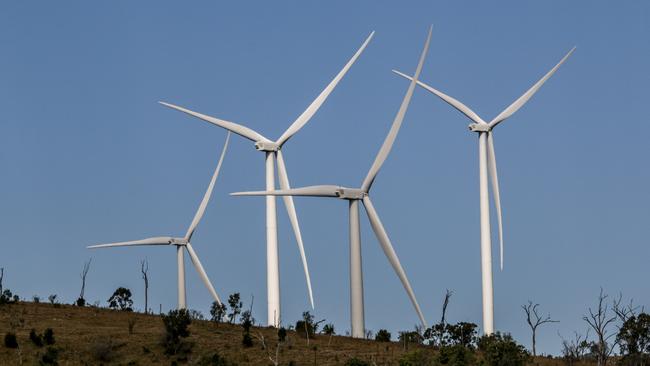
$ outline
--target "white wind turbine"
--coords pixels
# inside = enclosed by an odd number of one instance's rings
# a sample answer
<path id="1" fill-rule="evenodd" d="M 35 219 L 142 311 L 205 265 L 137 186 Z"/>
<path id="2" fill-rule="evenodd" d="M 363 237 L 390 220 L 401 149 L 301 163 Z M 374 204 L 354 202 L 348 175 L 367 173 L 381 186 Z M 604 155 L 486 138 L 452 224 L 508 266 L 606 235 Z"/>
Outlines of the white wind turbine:
<path id="1" fill-rule="evenodd" d="M 480 198 L 481 255 L 482 277 L 483 311 L 483 326 L 485 334 L 492 334 L 494 330 L 493 306 L 492 263 L 488 184 L 488 175 L 491 179 L 493 195 L 498 219 L 498 226 L 500 245 L 500 266 L 503 270 L 503 240 L 502 217 L 493 134 L 493 128 L 519 110 L 558 69 L 574 51 L 575 46 L 544 76 L 519 98 L 489 122 L 483 121 L 477 114 L 464 104 L 420 81 L 416 81 L 420 86 L 439 97 L 473 121 L 468 130 L 479 133 L 479 164 Z M 398 71 L 392 70 L 397 74 L 412 81 L 412 78 Z"/>
<path id="2" fill-rule="evenodd" d="M 354 55 L 343 68 L 307 108 L 276 141 L 272 141 L 254 130 L 239 124 L 212 117 L 164 102 L 159 102 L 166 106 L 183 112 L 228 130 L 254 142 L 256 150 L 265 153 L 266 181 L 266 190 L 275 190 L 275 162 L 277 161 L 279 183 L 281 189 L 290 189 L 287 171 L 281 150 L 284 144 L 310 120 L 364 50 L 374 35 L 374 30 Z M 269 326 L 279 326 L 280 318 L 280 289 L 277 232 L 276 202 L 275 197 L 269 195 L 266 199 L 266 228 L 267 250 L 267 297 L 268 305 L 267 318 Z M 308 267 L 298 220 L 292 196 L 285 196 L 284 201 L 295 236 L 300 253 L 305 274 L 311 306 L 314 307 L 313 295 Z"/>
<path id="3" fill-rule="evenodd" d="M 321 185 L 290 189 L 232 193 L 233 195 L 244 196 L 297 196 L 332 197 L 349 201 L 350 278 L 351 324 L 352 337 L 359 338 L 365 337 L 365 327 L 361 249 L 359 211 L 359 201 L 362 201 L 374 232 L 387 258 L 395 271 L 406 291 L 422 323 L 426 328 L 426 322 L 411 286 L 392 245 L 390 240 L 370 199 L 369 192 L 377 174 L 387 157 L 397 136 L 416 85 L 414 80 L 408 88 L 391 128 L 369 171 L 360 188 L 350 188 L 332 185 Z M 419 75 L 425 59 L 431 36 L 431 27 L 415 72 L 415 80 Z"/>
<path id="4" fill-rule="evenodd" d="M 194 266 L 205 285 L 217 303 L 221 304 L 221 301 L 209 279 L 199 259 L 190 242 L 193 235 L 205 211 L 210 198 L 222 164 L 228 145 L 230 133 L 228 133 L 219 161 L 207 189 L 196 213 L 184 237 L 180 238 L 167 236 L 147 238 L 141 240 L 95 245 L 87 247 L 92 249 L 99 248 L 130 246 L 167 245 L 176 245 L 178 273 L 178 309 L 186 309 L 185 271 L 184 266 L 184 255 L 183 248 L 186 249 Z"/>

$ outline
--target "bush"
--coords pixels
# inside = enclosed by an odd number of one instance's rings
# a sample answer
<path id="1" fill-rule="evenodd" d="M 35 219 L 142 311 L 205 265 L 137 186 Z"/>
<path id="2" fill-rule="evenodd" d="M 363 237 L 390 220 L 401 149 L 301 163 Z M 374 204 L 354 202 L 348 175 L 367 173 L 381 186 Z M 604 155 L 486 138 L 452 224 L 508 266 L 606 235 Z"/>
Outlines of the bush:
<path id="1" fill-rule="evenodd" d="M 425 366 L 434 365 L 433 358 L 431 353 L 421 349 L 418 349 L 404 354 L 398 361 L 399 366 Z"/>
<path id="2" fill-rule="evenodd" d="M 5 304 L 11 304 L 16 302 L 19 300 L 18 295 L 14 295 L 9 289 L 6 289 L 0 293 L 0 305 Z"/>
<path id="3" fill-rule="evenodd" d="M 9 332 L 5 335 L 4 339 L 4 343 L 5 347 L 10 348 L 18 348 L 18 344 L 17 339 L 15 333 Z"/>
<path id="4" fill-rule="evenodd" d="M 201 357 L 201 358 L 197 363 L 198 366 L 236 366 L 236 364 L 229 361 L 227 359 L 215 352 L 215 353 Z"/>
<path id="5" fill-rule="evenodd" d="M 391 340 L 391 333 L 385 329 L 380 329 L 377 333 L 375 337 L 375 341 L 382 342 L 390 342 Z"/>
<path id="6" fill-rule="evenodd" d="M 161 315 L 165 328 L 165 333 L 163 341 L 163 344 L 165 348 L 165 353 L 169 355 L 174 355 L 183 350 L 183 345 L 182 338 L 186 338 L 191 334 L 188 328 L 192 321 L 187 310 L 183 309 L 178 310 L 172 310 L 166 315 Z M 190 352 L 186 348 L 185 351 Z"/>
<path id="7" fill-rule="evenodd" d="M 314 320 L 314 316 L 309 313 L 311 312 L 307 311 L 302 313 L 302 320 L 297 321 L 295 325 L 295 331 L 301 336 L 305 338 L 309 338 L 313 339 L 318 327 L 318 324 L 323 321 L 315 322 Z"/>
<path id="8" fill-rule="evenodd" d="M 287 332 L 286 328 L 282 327 L 281 326 L 278 330 L 277 334 L 278 336 L 278 342 L 283 342 L 286 340 Z"/>
<path id="9" fill-rule="evenodd" d="M 47 328 L 44 332 L 43 337 L 44 343 L 47 345 L 53 345 L 55 342 L 54 333 L 52 329 L 53 328 Z"/>
<path id="10" fill-rule="evenodd" d="M 238 293 L 234 293 L 229 296 L 228 302 L 231 309 L 231 311 L 229 315 L 229 321 L 230 323 L 234 323 L 236 319 L 236 317 L 240 314 L 243 304 L 241 300 L 240 302 L 240 294 Z"/>
<path id="11" fill-rule="evenodd" d="M 48 301 L 49 299 L 50 304 L 54 305 L 57 304 L 57 296 L 56 294 L 52 294 L 48 296 Z"/>
<path id="12" fill-rule="evenodd" d="M 48 347 L 46 351 L 41 357 L 40 364 L 43 365 L 58 365 L 58 361 L 59 351 L 56 347 Z"/>
<path id="13" fill-rule="evenodd" d="M 478 347 L 484 356 L 481 364 L 488 366 L 499 366 L 503 365 L 514 366 L 521 366 L 525 365 L 529 358 L 529 354 L 523 346 L 516 343 L 510 335 L 497 332 L 491 335 L 485 335 L 478 340 Z"/>
<path id="14" fill-rule="evenodd" d="M 86 300 L 82 297 L 80 297 L 76 300 L 75 305 L 81 307 L 82 307 L 86 305 Z"/>
<path id="15" fill-rule="evenodd" d="M 132 311 L 133 302 L 131 298 L 132 295 L 130 290 L 124 287 L 120 287 L 116 289 L 109 299 L 107 301 L 109 304 L 109 308 L 114 309 L 118 309 L 122 311 Z"/>
<path id="16" fill-rule="evenodd" d="M 32 298 L 33 303 L 37 304 L 40 303 L 40 297 L 38 295 L 34 295 Z"/>
<path id="17" fill-rule="evenodd" d="M 115 342 L 112 338 L 106 338 L 104 339 L 98 339 L 94 340 L 90 347 L 90 351 L 92 356 L 94 360 L 102 362 L 110 362 L 115 359 L 116 355 L 116 350 L 117 346 Z"/>
<path id="18" fill-rule="evenodd" d="M 44 344 L 42 335 L 37 334 L 35 330 L 36 329 L 31 329 L 30 334 L 29 332 L 29 337 L 31 341 L 34 345 L 38 347 L 42 347 Z"/>
<path id="19" fill-rule="evenodd" d="M 242 345 L 246 348 L 254 346 L 253 345 L 253 341 L 251 336 L 250 333 L 246 332 L 243 335 L 242 341 Z"/>
<path id="20" fill-rule="evenodd" d="M 370 366 L 370 363 L 366 361 L 364 361 L 355 357 L 354 357 L 350 359 L 349 359 L 345 362 L 344 366 Z"/>
<path id="21" fill-rule="evenodd" d="M 475 355 L 473 350 L 469 348 L 459 344 L 455 345 L 449 346 L 444 346 L 440 347 L 439 351 L 434 360 L 434 364 L 438 365 L 461 366 L 470 366 L 476 365 Z M 511 365 L 509 364 L 503 364 L 506 365 Z"/>

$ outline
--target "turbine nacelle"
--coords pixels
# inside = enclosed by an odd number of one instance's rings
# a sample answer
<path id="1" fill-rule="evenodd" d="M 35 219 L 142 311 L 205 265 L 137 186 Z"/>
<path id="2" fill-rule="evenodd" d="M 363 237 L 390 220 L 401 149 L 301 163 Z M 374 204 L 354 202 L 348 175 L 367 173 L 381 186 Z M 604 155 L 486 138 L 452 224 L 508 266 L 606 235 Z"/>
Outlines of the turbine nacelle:
<path id="1" fill-rule="evenodd" d="M 280 147 L 276 142 L 266 141 L 256 141 L 255 146 L 256 150 L 260 151 L 273 152 L 278 151 Z"/>
<path id="2" fill-rule="evenodd" d="M 363 190 L 358 188 L 347 188 L 341 187 L 337 189 L 335 193 L 338 198 L 349 200 L 362 200 L 367 194 L 368 193 Z"/>
<path id="3" fill-rule="evenodd" d="M 169 241 L 169 245 L 183 246 L 187 246 L 188 242 L 188 240 L 184 238 L 171 238 Z"/>
<path id="4" fill-rule="evenodd" d="M 489 124 L 483 123 L 473 123 L 469 125 L 468 126 L 469 130 L 473 132 L 490 132 L 492 128 Z"/>

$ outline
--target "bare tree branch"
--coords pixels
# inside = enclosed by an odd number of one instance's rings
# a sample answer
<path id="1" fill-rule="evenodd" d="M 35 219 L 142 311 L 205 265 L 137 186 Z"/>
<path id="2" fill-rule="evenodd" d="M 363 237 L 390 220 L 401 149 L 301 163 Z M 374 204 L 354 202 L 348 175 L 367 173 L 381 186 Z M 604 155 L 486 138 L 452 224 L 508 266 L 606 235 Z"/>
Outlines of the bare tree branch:
<path id="1" fill-rule="evenodd" d="M 613 351 L 615 344 L 608 344 L 609 339 L 615 335 L 615 333 L 608 334 L 608 327 L 617 319 L 617 315 L 609 316 L 609 307 L 605 302 L 608 297 L 601 287 L 598 299 L 598 304 L 596 310 L 588 309 L 590 315 L 583 316 L 583 320 L 587 322 L 589 326 L 593 329 L 596 335 L 597 339 L 595 343 L 596 349 L 597 362 L 598 366 L 604 366 L 607 364 L 607 360 Z"/>
<path id="2" fill-rule="evenodd" d="M 526 314 L 526 319 L 531 329 L 532 333 L 532 352 L 533 356 L 536 356 L 536 333 L 538 326 L 548 323 L 556 323 L 560 321 L 551 320 L 550 314 L 543 318 L 538 312 L 539 304 L 533 304 L 533 302 L 529 300 L 528 303 L 521 306 Z"/>
<path id="3" fill-rule="evenodd" d="M 146 259 L 141 261 L 141 269 L 142 277 L 144 281 L 145 291 L 145 314 L 149 314 L 148 305 L 148 290 L 149 284 L 148 271 L 149 269 L 148 262 Z"/>
<path id="4" fill-rule="evenodd" d="M 84 299 L 85 290 L 86 278 L 89 271 L 92 260 L 92 256 L 88 261 L 84 263 L 84 266 L 80 276 L 82 280 L 82 285 L 79 298 Z"/>
<path id="5" fill-rule="evenodd" d="M 446 292 L 445 297 L 443 303 L 442 311 L 441 324 L 445 325 L 446 313 L 447 309 L 450 299 L 453 294 L 453 291 L 446 289 Z"/>

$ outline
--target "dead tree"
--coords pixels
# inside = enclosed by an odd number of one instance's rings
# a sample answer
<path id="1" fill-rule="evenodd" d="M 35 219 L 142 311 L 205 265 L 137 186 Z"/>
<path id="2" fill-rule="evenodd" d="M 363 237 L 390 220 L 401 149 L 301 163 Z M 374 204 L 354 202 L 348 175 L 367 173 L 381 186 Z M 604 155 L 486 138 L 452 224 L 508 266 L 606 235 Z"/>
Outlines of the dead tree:
<path id="1" fill-rule="evenodd" d="M 596 355 L 598 366 L 605 366 L 609 357 L 613 351 L 614 347 L 614 344 L 608 344 L 608 341 L 616 334 L 614 333 L 608 334 L 608 327 L 617 319 L 617 315 L 609 315 L 609 308 L 606 302 L 608 295 L 604 294 L 601 287 L 598 299 L 598 304 L 596 310 L 588 309 L 589 315 L 584 316 L 583 318 L 593 330 L 597 339 L 594 343 L 594 352 Z"/>
<path id="2" fill-rule="evenodd" d="M 81 306 L 85 305 L 85 297 L 84 299 L 85 290 L 86 278 L 89 271 L 92 260 L 92 258 L 91 258 L 86 262 L 85 261 L 84 266 L 82 271 L 80 275 L 82 282 L 82 284 L 79 298 L 77 301 L 77 305 Z"/>
<path id="3" fill-rule="evenodd" d="M 526 314 L 526 319 L 531 329 L 532 333 L 532 352 L 533 356 L 536 356 L 536 333 L 538 326 L 548 323 L 556 323 L 560 321 L 551 320 L 550 314 L 543 318 L 539 315 L 537 310 L 540 304 L 533 304 L 533 302 L 529 300 L 528 303 L 521 306 Z"/>
<path id="4" fill-rule="evenodd" d="M 145 298 L 145 314 L 148 314 L 148 289 L 149 285 L 148 272 L 148 261 L 146 260 L 142 260 L 141 263 L 141 271 L 144 282 L 145 292 L 144 290 Z"/>
<path id="5" fill-rule="evenodd" d="M 3 282 L 4 272 L 4 268 L 0 268 L 0 295 L 2 295 L 3 291 Z"/>
<path id="6" fill-rule="evenodd" d="M 644 307 L 634 306 L 632 298 L 628 305 L 622 305 L 622 293 L 619 293 L 619 297 L 613 300 L 613 307 L 612 309 L 622 324 L 623 324 L 629 319 L 636 316 L 639 311 L 644 313 Z"/>
<path id="7" fill-rule="evenodd" d="M 444 325 L 446 320 L 446 313 L 447 309 L 450 299 L 453 294 L 453 291 L 446 289 L 446 292 L 443 304 L 442 311 L 441 321 L 440 323 Z"/>

